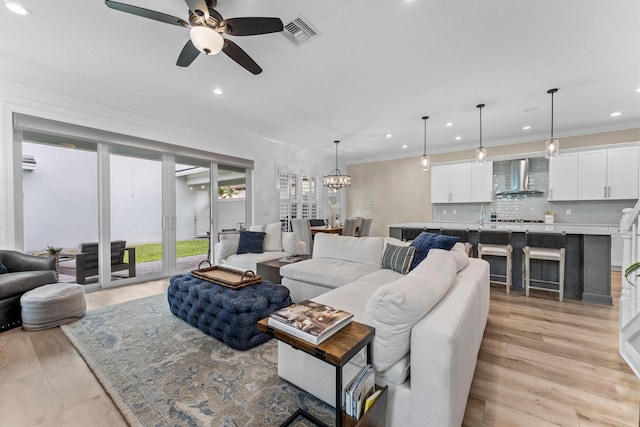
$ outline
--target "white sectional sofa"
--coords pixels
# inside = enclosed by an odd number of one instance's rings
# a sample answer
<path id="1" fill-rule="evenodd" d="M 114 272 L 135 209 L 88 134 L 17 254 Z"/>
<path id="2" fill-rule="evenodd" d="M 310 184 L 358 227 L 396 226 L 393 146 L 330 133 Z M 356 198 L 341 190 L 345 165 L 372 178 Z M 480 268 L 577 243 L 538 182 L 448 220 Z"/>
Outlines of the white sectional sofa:
<path id="1" fill-rule="evenodd" d="M 377 332 L 373 342 L 373 363 L 378 384 L 389 386 L 389 401 L 387 409 L 387 427 L 460 426 L 463 420 L 469 391 L 489 311 L 489 266 L 486 261 L 468 257 L 462 244 L 457 243 L 450 251 L 431 249 L 426 259 L 406 275 L 381 267 L 385 244 L 402 245 L 409 244 L 395 239 L 378 237 L 358 238 L 318 233 L 315 239 L 312 259 L 288 265 L 282 268 L 283 284 L 290 289 L 294 301 L 308 298 L 354 313 L 354 320 L 375 327 Z M 280 342 L 278 349 L 278 372 L 281 377 L 335 406 L 335 372 L 332 366 Z M 343 368 L 343 384 L 347 384 L 365 361 L 362 352 Z"/>
<path id="2" fill-rule="evenodd" d="M 299 240 L 297 232 L 282 232 L 280 222 L 266 225 L 259 225 L 250 227 L 250 231 L 264 232 L 266 234 L 264 240 L 263 251 L 259 253 L 247 253 L 237 254 L 240 241 L 240 234 L 233 233 L 229 234 L 220 233 L 220 241 L 214 245 L 214 264 L 236 269 L 241 270 L 251 270 L 255 272 L 257 263 L 281 258 L 293 255 L 304 254 L 306 250 L 306 246 L 305 242 Z"/>

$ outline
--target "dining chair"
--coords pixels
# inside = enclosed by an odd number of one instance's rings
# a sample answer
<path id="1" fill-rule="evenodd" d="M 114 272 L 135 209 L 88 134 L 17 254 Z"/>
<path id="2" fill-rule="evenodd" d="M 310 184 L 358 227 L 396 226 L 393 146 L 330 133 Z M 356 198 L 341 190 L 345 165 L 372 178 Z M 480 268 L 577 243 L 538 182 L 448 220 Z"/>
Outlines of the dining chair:
<path id="1" fill-rule="evenodd" d="M 362 218 L 347 218 L 345 222 L 345 224 L 342 231 L 342 235 L 345 236 L 356 236 L 356 231 L 362 221 Z"/>
<path id="2" fill-rule="evenodd" d="M 369 236 L 372 220 L 372 218 L 363 218 L 358 232 L 358 237 L 364 237 Z"/>

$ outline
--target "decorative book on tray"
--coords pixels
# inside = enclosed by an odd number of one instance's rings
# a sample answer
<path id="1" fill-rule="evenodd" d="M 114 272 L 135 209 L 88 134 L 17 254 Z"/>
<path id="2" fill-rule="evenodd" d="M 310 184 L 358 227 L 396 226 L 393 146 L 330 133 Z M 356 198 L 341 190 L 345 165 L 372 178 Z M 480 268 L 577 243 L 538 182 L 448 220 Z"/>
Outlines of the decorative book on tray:
<path id="1" fill-rule="evenodd" d="M 268 320 L 268 325 L 274 328 L 290 334 L 302 340 L 318 345 L 349 323 L 354 315 L 342 310 L 308 300 L 305 300 L 281 309 L 271 314 Z"/>

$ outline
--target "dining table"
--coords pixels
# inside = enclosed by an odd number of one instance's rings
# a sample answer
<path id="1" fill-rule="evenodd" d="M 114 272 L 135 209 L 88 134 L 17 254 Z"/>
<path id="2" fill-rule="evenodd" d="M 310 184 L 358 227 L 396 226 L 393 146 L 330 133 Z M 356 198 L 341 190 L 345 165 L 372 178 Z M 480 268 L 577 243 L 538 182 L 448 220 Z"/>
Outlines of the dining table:
<path id="1" fill-rule="evenodd" d="M 341 234 L 342 232 L 342 227 L 319 226 L 318 226 L 311 226 L 310 228 L 312 236 L 312 237 L 317 233 Z"/>

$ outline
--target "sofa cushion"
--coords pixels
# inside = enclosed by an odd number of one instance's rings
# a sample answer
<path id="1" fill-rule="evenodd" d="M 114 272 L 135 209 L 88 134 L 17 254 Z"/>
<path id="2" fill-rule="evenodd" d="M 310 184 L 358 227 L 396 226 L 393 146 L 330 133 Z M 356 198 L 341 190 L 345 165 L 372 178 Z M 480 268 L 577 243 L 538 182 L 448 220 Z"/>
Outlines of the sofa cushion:
<path id="1" fill-rule="evenodd" d="M 54 283 L 57 281 L 55 270 L 44 270 L 42 271 L 29 271 L 13 272 L 1 275 L 0 278 L 0 301 L 14 296 L 21 295 L 26 292 L 42 285 Z"/>
<path id="2" fill-rule="evenodd" d="M 397 246 L 409 246 L 411 243 L 411 241 L 405 241 L 395 238 L 387 236 L 388 237 L 384 237 L 384 244 L 386 245 L 391 244 Z"/>
<path id="3" fill-rule="evenodd" d="M 219 253 L 217 254 L 222 261 L 232 254 L 236 254 L 238 249 L 239 243 L 240 233 L 221 233 L 219 236 L 220 244 L 218 247 Z"/>
<path id="4" fill-rule="evenodd" d="M 431 249 L 439 249 L 450 250 L 459 239 L 459 237 L 449 236 L 425 232 L 423 230 L 410 245 L 416 247 L 416 251 L 410 268 L 411 271 L 426 258 Z"/>
<path id="5" fill-rule="evenodd" d="M 264 242 L 264 251 L 282 251 L 281 229 L 283 225 L 279 222 L 271 224 L 250 226 L 250 231 L 265 232 L 266 234 Z"/>
<path id="6" fill-rule="evenodd" d="M 465 268 L 469 263 L 469 257 L 464 243 L 458 242 L 451 248 L 450 252 L 454 259 L 456 263 L 456 268 L 458 272 Z"/>
<path id="7" fill-rule="evenodd" d="M 266 233 L 262 232 L 248 231 L 241 231 L 238 245 L 237 254 L 254 253 L 260 253 L 264 252 L 264 241 Z"/>
<path id="8" fill-rule="evenodd" d="M 0 274 L 4 274 L 8 272 L 7 268 L 0 262 Z"/>
<path id="9" fill-rule="evenodd" d="M 415 252 L 415 247 L 411 246 L 399 246 L 388 244 L 385 247 L 382 260 L 382 267 L 386 269 L 390 269 L 403 274 L 408 274 Z"/>
<path id="10" fill-rule="evenodd" d="M 355 263 L 365 264 L 378 269 L 382 268 L 381 262 L 382 258 L 384 239 L 380 237 L 358 237 L 344 236 L 326 233 L 317 233 L 314 238 L 313 254 L 313 258 L 319 258 L 348 261 Z"/>
<path id="11" fill-rule="evenodd" d="M 401 384 L 406 381 L 409 376 L 410 370 L 410 354 L 407 354 L 397 362 L 387 369 L 381 372 L 376 372 L 376 377 L 380 377 L 384 379 L 386 383 L 397 384 L 395 385 Z"/>
<path id="12" fill-rule="evenodd" d="M 376 371 L 384 371 L 397 362 L 409 352 L 412 327 L 431 310 L 446 293 L 454 282 L 456 277 L 456 264 L 452 255 L 445 250 L 430 250 L 428 257 L 407 275 L 400 279 L 382 286 L 375 291 L 367 302 L 364 318 L 364 323 L 374 327 L 376 331 L 373 343 L 373 361 Z"/>
<path id="13" fill-rule="evenodd" d="M 302 282 L 333 288 L 339 287 L 356 280 L 363 276 L 378 269 L 370 265 L 336 259 L 315 258 L 315 248 L 314 250 L 314 258 L 294 263 L 281 267 L 280 272 L 282 277 Z M 318 233 L 319 235 L 328 233 Z"/>

